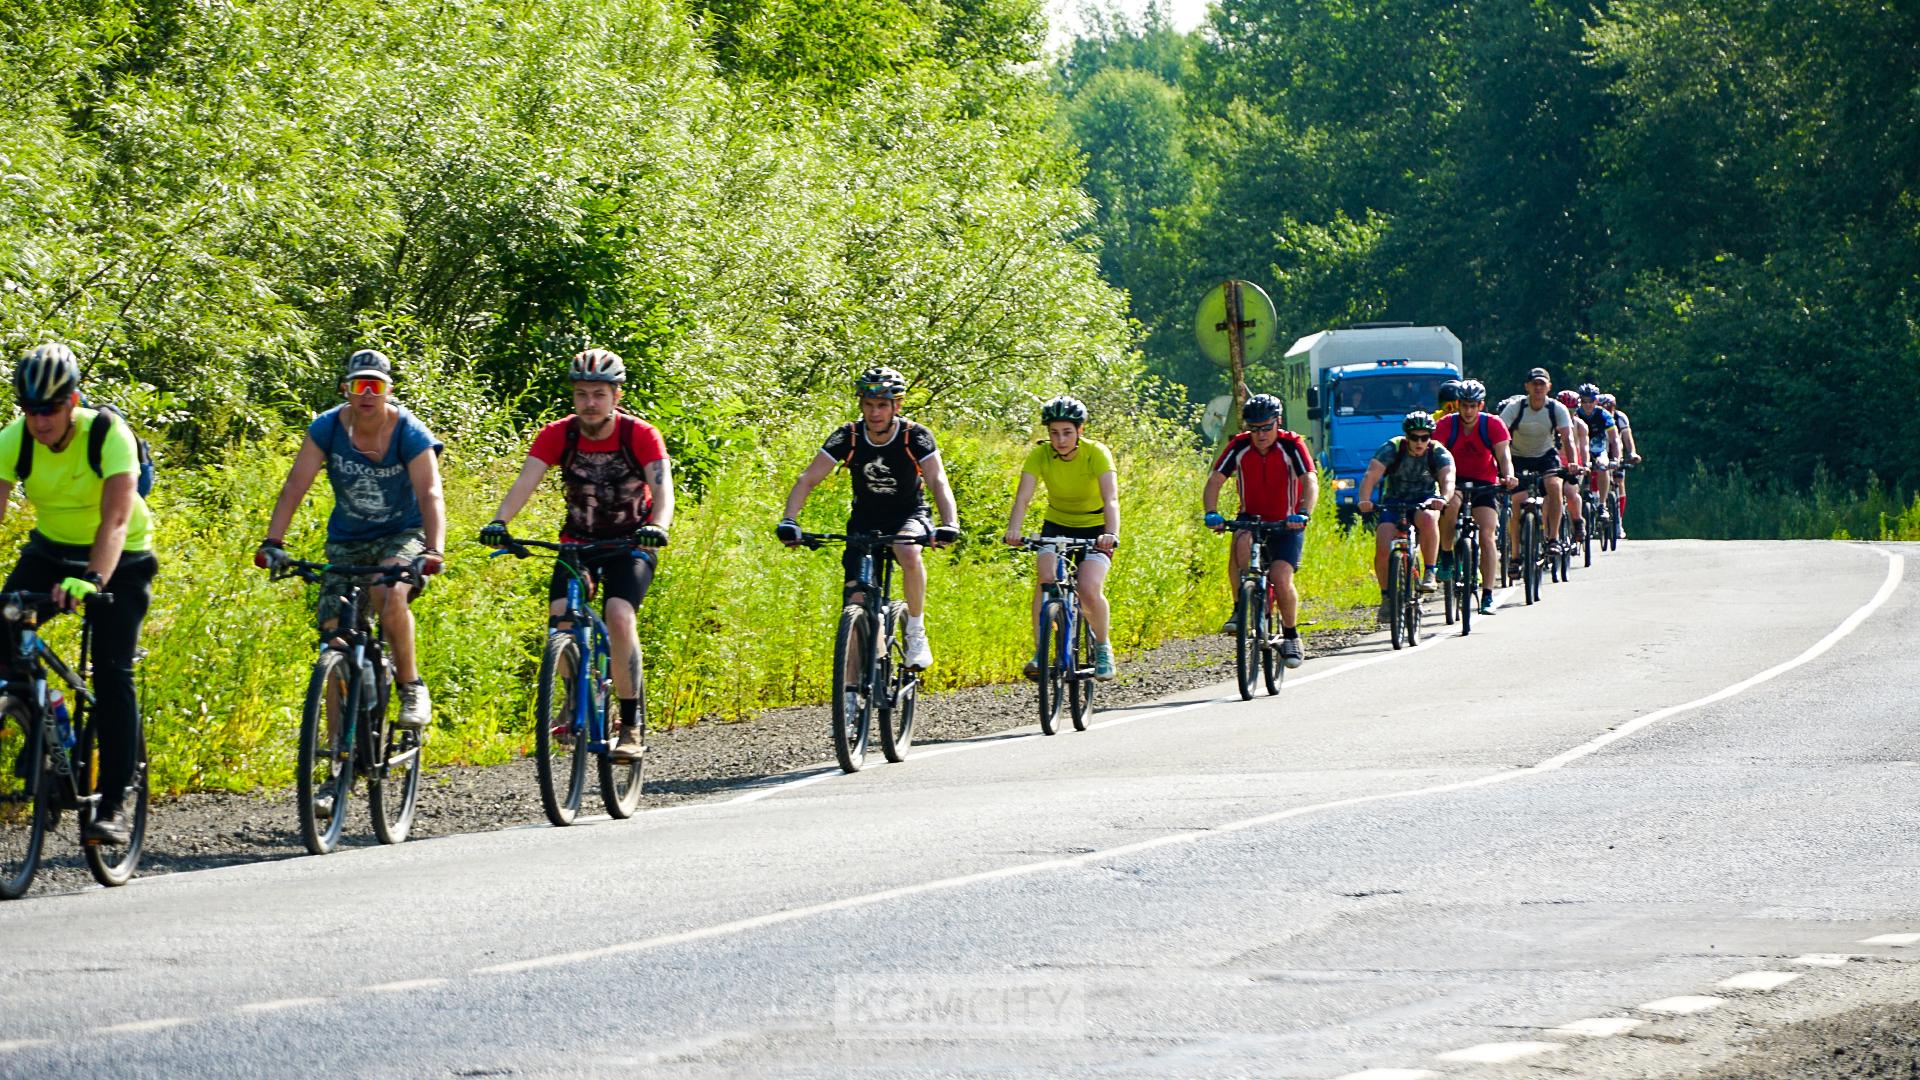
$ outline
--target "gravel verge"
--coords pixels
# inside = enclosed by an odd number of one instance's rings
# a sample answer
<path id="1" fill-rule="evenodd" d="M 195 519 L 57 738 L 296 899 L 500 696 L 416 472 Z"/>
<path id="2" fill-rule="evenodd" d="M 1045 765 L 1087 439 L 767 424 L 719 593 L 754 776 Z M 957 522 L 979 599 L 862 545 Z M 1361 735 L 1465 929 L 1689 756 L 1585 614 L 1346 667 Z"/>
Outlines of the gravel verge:
<path id="1" fill-rule="evenodd" d="M 642 809 L 731 794 L 766 778 L 831 761 L 828 709 L 824 704 L 773 709 L 745 721 L 700 723 L 651 734 Z M 289 790 L 245 794 L 196 793 L 165 800 L 152 808 L 141 877 L 305 855 Z M 532 763 L 525 759 L 495 766 L 459 766 L 440 769 L 423 778 L 412 838 L 426 838 L 545 822 Z M 1235 677 L 1232 638 L 1214 636 L 1174 641 L 1122 660 L 1116 680 L 1099 687 L 1095 710 L 1137 705 L 1195 688 L 1218 685 Z M 915 723 L 915 747 L 965 739 L 1035 724 L 1032 684 L 1021 681 L 956 689 L 922 697 Z M 33 889 L 36 896 L 92 886 L 75 844 L 70 816 L 65 816 L 58 832 L 48 837 L 47 856 Z M 1359 630 L 1309 631 L 1310 656 L 1326 657 L 1362 637 Z M 375 845 L 362 796 L 349 816 L 343 846 Z M 583 813 L 596 813 L 597 792 L 589 791 Z M 883 762 L 876 740 L 867 761 Z"/>

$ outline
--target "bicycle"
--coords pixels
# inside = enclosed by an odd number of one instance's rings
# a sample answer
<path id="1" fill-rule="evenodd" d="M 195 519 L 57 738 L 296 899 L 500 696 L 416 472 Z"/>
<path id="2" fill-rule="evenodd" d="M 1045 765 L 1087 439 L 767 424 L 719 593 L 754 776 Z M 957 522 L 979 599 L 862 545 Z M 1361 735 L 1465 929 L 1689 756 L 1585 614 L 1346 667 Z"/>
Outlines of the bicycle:
<path id="1" fill-rule="evenodd" d="M 1470 634 L 1479 583 L 1481 539 L 1479 526 L 1473 515 L 1472 497 L 1477 490 L 1499 486 L 1461 479 L 1456 485 L 1461 503 L 1455 519 L 1455 534 L 1453 548 L 1453 575 L 1444 590 L 1447 625 L 1453 625 L 1457 615 L 1463 637 Z"/>
<path id="2" fill-rule="evenodd" d="M 506 536 L 492 556 L 534 557 L 534 548 L 552 552 L 555 562 L 567 571 L 566 612 L 550 618 L 537 680 L 534 723 L 536 772 L 546 818 L 558 828 L 575 822 L 583 800 L 589 755 L 595 759 L 602 803 L 611 819 L 630 819 L 639 804 L 644 781 L 643 760 L 614 761 L 610 709 L 612 702 L 611 649 L 605 622 L 589 606 L 594 592 L 585 563 L 591 556 L 613 552 L 634 556 L 638 550 L 630 538 L 579 542 L 552 542 Z M 644 659 L 635 652 L 636 726 L 644 738 L 646 715 Z"/>
<path id="3" fill-rule="evenodd" d="M 1595 534 L 1604 528 L 1605 516 L 1603 510 L 1603 502 L 1593 484 L 1589 480 L 1581 484 L 1581 497 L 1582 513 L 1585 525 L 1582 547 L 1584 565 L 1590 567 L 1592 563 Z"/>
<path id="4" fill-rule="evenodd" d="M 1513 557 L 1524 587 L 1525 603 L 1531 605 L 1539 601 L 1542 577 L 1547 557 L 1544 533 L 1545 480 L 1558 472 L 1523 471 L 1518 474 L 1519 488 L 1525 492 L 1521 505 L 1520 524 L 1516 550 Z"/>
<path id="5" fill-rule="evenodd" d="M 1242 573 L 1236 594 L 1235 618 L 1237 625 L 1236 671 L 1238 688 L 1243 700 L 1252 700 L 1257 675 L 1264 684 L 1269 696 L 1278 694 L 1284 675 L 1284 667 L 1272 626 L 1272 608 L 1274 592 L 1263 550 L 1268 536 L 1285 528 L 1280 523 L 1241 518 L 1227 523 L 1227 530 L 1248 533 L 1250 537 L 1249 560 Z"/>
<path id="6" fill-rule="evenodd" d="M 1617 478 L 1610 488 L 1607 498 L 1603 500 L 1607 517 L 1607 527 L 1602 537 L 1603 550 L 1610 551 L 1617 550 L 1623 537 L 1622 514 L 1620 486 L 1624 479 L 1624 473 L 1633 466 L 1625 462 L 1617 462 L 1608 466 L 1608 472 Z"/>
<path id="7" fill-rule="evenodd" d="M 1391 617 L 1390 624 L 1390 637 L 1393 649 L 1418 645 L 1424 611 L 1418 586 L 1420 578 L 1413 555 L 1415 530 L 1413 514 L 1426 506 L 1428 499 L 1416 500 L 1382 500 L 1376 504 L 1382 510 L 1399 510 L 1404 512 L 1405 520 L 1397 527 L 1399 534 L 1391 544 L 1389 555 L 1389 575 L 1386 598 Z"/>
<path id="8" fill-rule="evenodd" d="M 1037 676 L 1039 717 L 1043 735 L 1056 734 L 1059 709 L 1065 699 L 1074 730 L 1086 731 L 1094 692 L 1093 656 L 1093 631 L 1079 611 L 1077 588 L 1077 561 L 1070 556 L 1096 551 L 1096 540 L 1058 537 L 1021 538 L 1024 551 L 1051 553 L 1055 559 L 1054 581 L 1043 585 L 1036 656 L 1041 667 Z"/>
<path id="9" fill-rule="evenodd" d="M 837 628 L 833 655 L 832 734 L 836 759 L 844 773 L 860 771 L 869 747 L 874 719 L 879 719 L 882 750 L 887 762 L 903 762 L 910 748 L 920 674 L 905 665 L 906 603 L 891 598 L 893 560 L 877 558 L 877 552 L 896 544 L 931 545 L 931 536 L 876 532 L 847 533 L 801 533 L 800 544 L 814 550 L 839 542 L 861 553 L 855 585 L 848 592 L 862 594 L 862 601 L 844 605 Z M 875 641 L 886 641 L 886 648 L 871 648 Z"/>
<path id="10" fill-rule="evenodd" d="M 4 687 L 0 687 L 0 899 L 16 899 L 27 892 L 37 872 L 47 833 L 58 827 L 61 812 L 75 810 L 84 858 L 95 881 L 110 888 L 131 880 L 141 856 L 148 813 L 147 762 L 143 722 L 137 722 L 133 775 L 124 796 L 131 818 L 129 839 L 125 845 L 110 845 L 86 837 L 101 798 L 96 789 L 99 767 L 92 716 L 95 695 L 87 688 L 92 628 L 90 614 L 83 614 L 77 670 L 60 659 L 37 632 L 41 610 L 55 603 L 51 594 L 21 591 L 0 596 L 0 619 L 14 626 L 16 641 Z M 67 684 L 74 696 L 68 700 L 49 678 L 49 670 Z M 95 593 L 85 604 L 112 603 L 111 594 Z M 66 711 L 66 700 L 74 702 L 71 717 Z"/>
<path id="11" fill-rule="evenodd" d="M 372 827 L 381 844 L 399 844 L 408 837 L 415 813 L 422 765 L 423 732 L 398 726 L 395 670 L 382 633 L 364 604 L 367 586 L 422 585 L 422 558 L 406 564 L 346 565 L 288 559 L 271 568 L 270 580 L 298 579 L 327 588 L 327 575 L 353 579 L 336 592 L 340 601 L 338 626 L 319 632 L 319 648 L 304 701 L 297 753 L 296 799 L 303 844 L 312 855 L 327 855 L 339 846 L 356 775 L 365 774 Z"/>

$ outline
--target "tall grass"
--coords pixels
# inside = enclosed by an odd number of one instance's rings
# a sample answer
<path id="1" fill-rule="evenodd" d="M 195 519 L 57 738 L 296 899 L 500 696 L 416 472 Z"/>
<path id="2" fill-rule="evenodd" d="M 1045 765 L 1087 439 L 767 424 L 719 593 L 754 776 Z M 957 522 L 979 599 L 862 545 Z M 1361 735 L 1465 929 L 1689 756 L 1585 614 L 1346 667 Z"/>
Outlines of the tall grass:
<path id="1" fill-rule="evenodd" d="M 1855 488 L 1838 482 L 1822 468 L 1816 468 L 1811 484 L 1801 485 L 1772 476 L 1755 477 L 1738 466 L 1713 468 L 1696 460 L 1691 469 L 1677 477 L 1638 472 L 1631 476 L 1627 520 L 1635 536 L 1649 538 L 1752 539 L 1920 539 L 1920 496 L 1910 497 L 1870 476 L 1865 484 Z"/>
<path id="2" fill-rule="evenodd" d="M 250 561 L 294 447 L 290 443 L 235 447 L 223 466 L 166 472 L 152 500 L 163 569 L 142 643 L 151 651 L 141 673 L 156 786 L 162 790 L 239 789 L 290 782 L 300 707 L 316 639 L 312 621 L 313 589 L 267 579 Z M 641 621 L 654 725 L 744 717 L 771 706 L 824 700 L 842 578 L 837 552 L 788 551 L 771 539 L 782 496 L 825 432 L 800 423 L 736 454 L 713 473 L 700 499 L 684 501 Z M 467 462 L 454 450 L 445 463 L 450 535 L 448 565 L 416 605 L 422 669 L 435 697 L 436 728 L 428 748 L 434 761 L 503 761 L 525 750 L 545 612 L 546 560 L 492 558 L 473 540 L 520 465 L 514 454 Z M 1199 507 L 1208 456 L 1172 429 L 1142 422 L 1091 434 L 1114 446 L 1120 475 L 1125 541 L 1109 585 L 1115 640 L 1123 655 L 1180 636 L 1212 632 L 1229 609 L 1225 542 L 1202 527 Z M 998 543 L 1027 441 L 991 431 L 945 430 L 941 442 L 968 536 L 951 552 L 930 553 L 929 631 L 937 655 L 929 682 L 946 687 L 1013 678 L 1028 650 L 1031 561 Z M 1372 601 L 1369 540 L 1339 533 L 1329 512 L 1312 524 L 1302 579 L 1308 618 L 1327 626 Z M 322 483 L 286 538 L 294 554 L 320 558 L 327 498 Z M 839 529 L 848 497 L 843 473 L 817 490 L 802 522 L 813 529 Z M 552 482 L 514 525 L 529 535 L 551 535 L 559 526 L 560 500 Z M 0 538 L 18 544 L 32 513 L 10 514 Z M 70 650 L 74 619 L 49 635 Z"/>

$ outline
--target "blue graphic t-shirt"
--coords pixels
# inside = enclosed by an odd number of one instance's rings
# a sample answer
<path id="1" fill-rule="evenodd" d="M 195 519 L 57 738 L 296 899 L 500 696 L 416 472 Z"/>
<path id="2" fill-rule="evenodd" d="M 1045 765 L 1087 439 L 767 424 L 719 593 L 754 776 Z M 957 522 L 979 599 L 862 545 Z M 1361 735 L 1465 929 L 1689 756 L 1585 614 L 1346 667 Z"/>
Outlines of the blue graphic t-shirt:
<path id="1" fill-rule="evenodd" d="M 340 420 L 345 404 L 319 415 L 308 427 L 308 434 L 325 456 L 326 469 L 336 501 L 328 522 L 328 539 L 332 542 L 356 542 L 376 539 L 423 527 L 422 513 L 408 473 L 408 465 L 420 452 L 443 450 L 443 445 L 409 410 L 397 405 L 398 419 L 384 456 L 377 461 L 355 449 L 350 435 Z"/>

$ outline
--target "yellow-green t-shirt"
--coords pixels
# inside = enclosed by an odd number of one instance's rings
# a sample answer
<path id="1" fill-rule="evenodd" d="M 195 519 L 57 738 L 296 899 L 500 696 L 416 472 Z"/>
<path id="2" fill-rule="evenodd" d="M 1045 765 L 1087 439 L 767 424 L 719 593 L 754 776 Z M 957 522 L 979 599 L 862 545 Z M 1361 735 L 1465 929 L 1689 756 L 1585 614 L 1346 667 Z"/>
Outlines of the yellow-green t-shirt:
<path id="1" fill-rule="evenodd" d="M 1114 471 L 1114 462 L 1110 449 L 1100 443 L 1083 438 L 1072 460 L 1061 459 L 1046 441 L 1036 445 L 1025 460 L 1022 471 L 1039 479 L 1046 489 L 1047 505 L 1045 519 L 1063 526 L 1078 527 L 1100 526 L 1105 523 L 1099 477 Z"/>
<path id="2" fill-rule="evenodd" d="M 95 541 L 100 522 L 104 477 L 138 473 L 136 439 L 125 422 L 114 421 L 102 448 L 101 475 L 96 475 L 88 461 L 88 437 L 98 414 L 94 409 L 78 408 L 73 413 L 75 431 L 60 453 L 36 442 L 24 494 L 36 510 L 35 528 L 49 540 L 62 544 L 87 547 Z M 0 481 L 19 483 L 17 471 L 22 439 L 29 438 L 22 416 L 0 431 Z M 139 553 L 151 549 L 152 528 L 149 510 L 136 491 L 129 520 L 124 550 Z"/>

